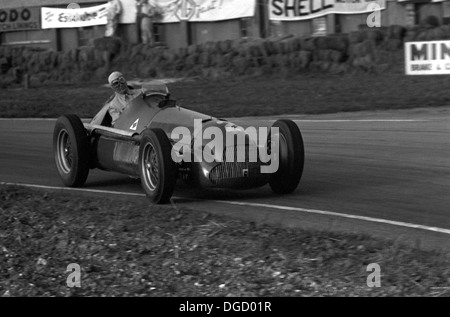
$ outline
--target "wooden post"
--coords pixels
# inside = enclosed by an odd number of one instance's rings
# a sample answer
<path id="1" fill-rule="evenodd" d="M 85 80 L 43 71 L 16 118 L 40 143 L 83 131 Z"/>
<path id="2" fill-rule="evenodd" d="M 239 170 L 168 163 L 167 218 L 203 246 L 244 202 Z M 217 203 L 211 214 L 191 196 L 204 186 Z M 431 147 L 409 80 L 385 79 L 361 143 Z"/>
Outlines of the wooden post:
<path id="1" fill-rule="evenodd" d="M 180 21 L 180 32 L 182 36 L 181 37 L 182 39 L 180 47 L 186 47 L 193 43 L 191 43 L 191 40 L 189 25 L 189 22 L 185 20 L 181 20 L 183 21 Z"/>
<path id="2" fill-rule="evenodd" d="M 336 24 L 339 23 L 339 17 L 334 14 L 328 14 L 326 17 L 326 31 L 327 35 L 336 33 L 340 33 L 340 26 L 336 27 Z"/>

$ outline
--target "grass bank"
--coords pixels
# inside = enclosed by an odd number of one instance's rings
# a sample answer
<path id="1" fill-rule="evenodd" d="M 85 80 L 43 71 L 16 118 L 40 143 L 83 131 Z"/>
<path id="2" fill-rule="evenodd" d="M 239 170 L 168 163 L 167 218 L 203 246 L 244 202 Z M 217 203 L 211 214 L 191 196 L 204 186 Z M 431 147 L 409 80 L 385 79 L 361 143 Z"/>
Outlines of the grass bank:
<path id="1" fill-rule="evenodd" d="M 145 199 L 132 201 L 119 198 L 81 196 L 68 193 L 55 193 L 0 185 L 0 296 L 308 296 L 444 296 L 450 294 L 450 260 L 446 254 L 417 249 L 361 235 L 339 234 L 328 232 L 286 229 L 167 206 L 151 206 Z M 81 288 L 68 288 L 66 268 L 72 262 L 81 266 Z M 381 266 L 381 287 L 371 288 L 367 286 L 367 267 L 372 262 Z"/>
<path id="2" fill-rule="evenodd" d="M 362 73 L 339 75 L 309 73 L 291 77 L 276 76 L 269 78 L 245 78 L 223 81 L 186 80 L 169 84 L 173 98 L 178 100 L 180 106 L 222 118 L 244 116 L 294 114 L 314 114 L 355 111 L 447 106 L 450 104 L 450 76 L 406 76 L 402 74 L 374 74 Z M 99 109 L 112 92 L 109 88 L 102 87 L 100 83 L 74 85 L 70 84 L 56 84 L 37 87 L 28 90 L 18 89 L 0 89 L 0 117 L 57 117 L 62 114 L 74 113 L 82 117 L 92 117 Z"/>

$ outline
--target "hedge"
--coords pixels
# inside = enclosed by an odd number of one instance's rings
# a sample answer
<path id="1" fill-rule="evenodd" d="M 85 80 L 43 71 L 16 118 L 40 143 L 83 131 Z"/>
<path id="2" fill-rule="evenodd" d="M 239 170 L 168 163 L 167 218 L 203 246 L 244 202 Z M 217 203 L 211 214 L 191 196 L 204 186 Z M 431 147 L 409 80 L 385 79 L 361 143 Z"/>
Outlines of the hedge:
<path id="1" fill-rule="evenodd" d="M 450 25 L 436 27 L 420 26 L 408 28 L 394 26 L 372 29 L 367 28 L 345 34 L 336 34 L 323 37 L 298 37 L 290 36 L 274 39 L 229 40 L 193 45 L 184 48 L 172 49 L 165 47 L 153 47 L 141 44 L 133 45 L 124 45 L 119 38 L 99 38 L 94 40 L 92 46 L 84 47 L 65 52 L 57 52 L 33 48 L 15 47 L 0 47 L 0 62 L 1 84 L 18 81 L 17 75 L 28 73 L 34 81 L 58 80 L 70 82 L 81 78 L 103 80 L 110 70 L 117 69 L 129 75 L 138 77 L 187 76 L 193 75 L 209 78 L 233 76 L 252 76 L 282 73 L 295 73 L 307 71 L 324 71 L 338 73 L 356 70 L 369 71 L 394 69 L 388 65 L 402 68 L 403 45 L 405 41 L 440 40 L 450 38 Z"/>

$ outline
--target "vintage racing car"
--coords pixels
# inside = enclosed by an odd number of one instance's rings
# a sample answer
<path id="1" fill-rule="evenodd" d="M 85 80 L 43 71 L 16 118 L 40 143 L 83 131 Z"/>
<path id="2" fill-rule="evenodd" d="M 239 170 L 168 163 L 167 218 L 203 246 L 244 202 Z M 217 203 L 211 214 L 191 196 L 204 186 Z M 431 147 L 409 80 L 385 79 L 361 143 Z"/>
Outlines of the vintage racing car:
<path id="1" fill-rule="evenodd" d="M 139 96 L 135 98 L 112 127 L 106 104 L 89 123 L 84 123 L 75 115 L 66 115 L 59 117 L 54 127 L 53 144 L 54 157 L 58 173 L 66 186 L 73 187 L 83 186 L 90 170 L 96 168 L 107 171 L 117 172 L 140 179 L 143 189 L 152 202 L 158 204 L 166 203 L 170 200 L 178 179 L 202 187 L 241 189 L 257 188 L 269 184 L 274 192 L 280 194 L 292 193 L 297 187 L 303 173 L 304 161 L 304 147 L 301 133 L 297 125 L 291 120 L 278 120 L 271 127 L 278 127 L 278 153 L 269 162 L 261 160 L 259 155 L 251 161 L 250 151 L 265 151 L 270 154 L 273 147 L 268 136 L 263 145 L 244 129 L 226 120 L 219 119 L 178 106 L 175 100 L 171 99 L 168 87 L 159 81 L 141 86 Z M 200 144 L 189 138 L 181 148 L 182 141 L 172 139 L 174 128 L 183 127 L 193 135 L 202 133 L 210 127 L 216 127 L 223 132 L 223 137 L 232 135 L 236 143 L 230 146 L 226 144 L 219 159 L 201 159 L 210 140 L 201 140 Z M 274 159 L 278 159 L 277 170 L 269 173 L 263 173 L 261 167 L 270 165 Z M 236 157 L 240 150 L 248 154 L 242 160 Z M 201 131 L 195 131 L 195 122 L 201 123 Z M 210 149 L 210 156 L 215 156 L 214 149 Z"/>

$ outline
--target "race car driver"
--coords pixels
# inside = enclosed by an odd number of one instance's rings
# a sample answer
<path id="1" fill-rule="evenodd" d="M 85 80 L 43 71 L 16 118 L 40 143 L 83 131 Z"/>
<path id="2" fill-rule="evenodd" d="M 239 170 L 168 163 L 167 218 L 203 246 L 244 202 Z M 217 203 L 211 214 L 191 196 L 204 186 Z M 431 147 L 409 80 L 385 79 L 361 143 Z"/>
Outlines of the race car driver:
<path id="1" fill-rule="evenodd" d="M 112 120 L 112 127 L 118 119 L 122 113 L 127 107 L 130 101 L 131 101 L 139 95 L 139 90 L 133 89 L 133 87 L 129 86 L 122 73 L 115 71 L 109 76 L 108 81 L 112 89 L 115 91 L 115 95 L 110 98 L 107 102 L 109 104 L 108 111 L 111 116 Z"/>

